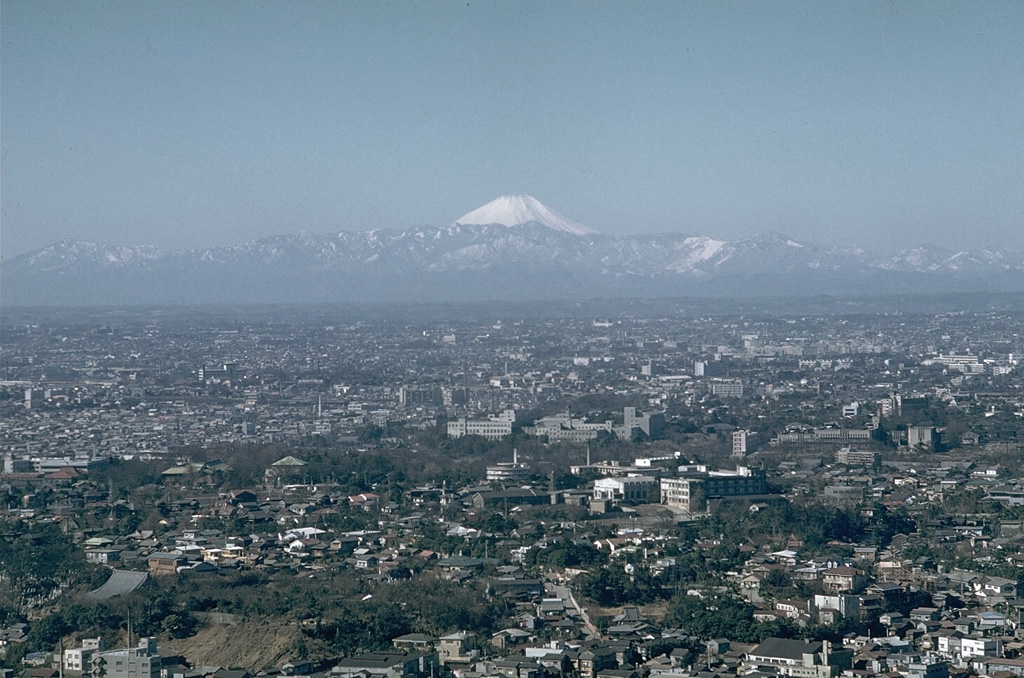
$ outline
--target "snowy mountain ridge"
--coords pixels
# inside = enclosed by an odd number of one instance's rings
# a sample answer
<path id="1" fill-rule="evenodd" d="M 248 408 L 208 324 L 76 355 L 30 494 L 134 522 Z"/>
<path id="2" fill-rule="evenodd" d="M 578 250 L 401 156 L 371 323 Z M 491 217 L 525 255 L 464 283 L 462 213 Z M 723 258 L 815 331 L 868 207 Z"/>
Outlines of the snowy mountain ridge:
<path id="1" fill-rule="evenodd" d="M 589 298 L 602 297 L 839 295 L 977 291 L 1024 292 L 1024 250 L 984 248 L 958 252 L 924 244 L 889 256 L 798 241 L 775 231 L 732 241 L 691 234 L 612 235 L 597 233 L 550 210 L 528 196 L 504 196 L 443 227 L 415 227 L 403 230 L 345 231 L 323 234 L 305 232 L 266 237 L 233 246 L 179 250 L 109 245 L 67 240 L 3 261 L 0 302 L 15 305 L 53 305 L 307 302 Z"/>

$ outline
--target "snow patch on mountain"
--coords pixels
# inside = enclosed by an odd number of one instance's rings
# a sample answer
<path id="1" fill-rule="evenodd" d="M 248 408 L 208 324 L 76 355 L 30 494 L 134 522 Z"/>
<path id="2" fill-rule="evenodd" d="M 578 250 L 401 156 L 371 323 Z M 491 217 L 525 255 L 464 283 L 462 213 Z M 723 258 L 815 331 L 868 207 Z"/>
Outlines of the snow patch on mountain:
<path id="1" fill-rule="evenodd" d="M 455 221 L 453 226 L 500 224 L 510 228 L 533 222 L 538 223 L 550 229 L 581 236 L 595 234 L 596 231 L 569 219 L 551 210 L 531 196 L 525 195 L 504 195 L 464 215 Z"/>

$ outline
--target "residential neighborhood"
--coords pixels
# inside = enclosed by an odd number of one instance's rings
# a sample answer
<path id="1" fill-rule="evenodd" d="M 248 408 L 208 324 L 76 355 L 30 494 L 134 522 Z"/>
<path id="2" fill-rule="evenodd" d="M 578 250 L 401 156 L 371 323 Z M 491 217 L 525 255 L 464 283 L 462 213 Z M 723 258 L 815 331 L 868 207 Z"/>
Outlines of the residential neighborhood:
<path id="1" fill-rule="evenodd" d="M 818 316 L 674 315 L 519 317 L 498 313 L 438 320 L 354 314 L 214 315 L 144 311 L 67 320 L 43 311 L 20 310 L 5 319 L 0 409 L 3 472 L 0 478 L 0 649 L 4 678 L 90 675 L 96 678 L 249 678 L 260 676 L 431 678 L 682 678 L 690 676 L 996 676 L 1024 674 L 1024 452 L 1022 448 L 1024 317 L 1010 313 Z"/>

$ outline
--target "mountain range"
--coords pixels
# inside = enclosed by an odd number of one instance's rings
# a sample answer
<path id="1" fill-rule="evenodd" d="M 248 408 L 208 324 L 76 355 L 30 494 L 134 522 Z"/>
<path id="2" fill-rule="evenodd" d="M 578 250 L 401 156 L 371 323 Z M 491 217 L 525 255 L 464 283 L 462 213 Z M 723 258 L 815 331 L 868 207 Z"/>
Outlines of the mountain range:
<path id="1" fill-rule="evenodd" d="M 980 248 L 962 252 L 926 245 L 886 255 L 797 241 L 774 231 L 734 241 L 682 234 L 603 235 L 552 211 L 530 196 L 503 196 L 445 226 L 323 234 L 302 233 L 267 237 L 235 246 L 182 250 L 107 245 L 67 240 L 6 260 L 0 271 L 0 302 L 13 306 L 177 305 L 182 304 L 555 300 L 621 297 L 707 296 L 753 297 L 828 294 L 843 296 L 895 293 L 1024 292 L 1024 250 Z"/>

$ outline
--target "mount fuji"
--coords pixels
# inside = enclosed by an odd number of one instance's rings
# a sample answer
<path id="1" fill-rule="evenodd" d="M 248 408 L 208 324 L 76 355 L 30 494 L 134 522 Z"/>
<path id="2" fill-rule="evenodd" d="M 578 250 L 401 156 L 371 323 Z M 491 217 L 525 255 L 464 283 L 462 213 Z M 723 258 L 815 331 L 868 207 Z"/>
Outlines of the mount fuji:
<path id="1" fill-rule="evenodd" d="M 1024 292 L 1024 250 L 984 248 L 959 253 L 925 245 L 885 256 L 798 241 L 774 232 L 731 241 L 686 234 L 612 235 L 598 233 L 551 210 L 530 196 L 506 195 L 464 215 L 449 226 L 272 236 L 229 247 L 181 250 L 106 245 L 67 240 L 4 261 L 0 273 L 0 303 L 13 306 L 95 306 L 269 303 L 399 302 L 506 300 L 576 300 L 615 297 L 751 297 L 829 295 L 844 297 L 895 293 Z"/>
<path id="2" fill-rule="evenodd" d="M 529 223 L 537 223 L 556 231 L 560 231 L 576 235 L 589 235 L 598 233 L 551 210 L 530 195 L 504 195 L 464 215 L 455 221 L 455 225 L 485 225 L 496 224 L 508 227 L 514 227 Z"/>

